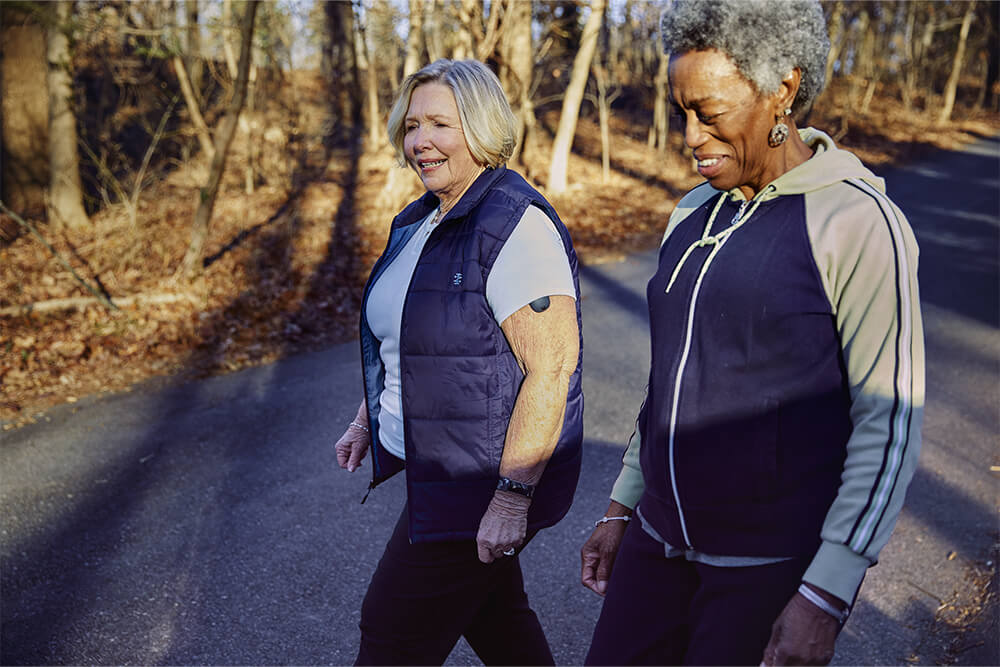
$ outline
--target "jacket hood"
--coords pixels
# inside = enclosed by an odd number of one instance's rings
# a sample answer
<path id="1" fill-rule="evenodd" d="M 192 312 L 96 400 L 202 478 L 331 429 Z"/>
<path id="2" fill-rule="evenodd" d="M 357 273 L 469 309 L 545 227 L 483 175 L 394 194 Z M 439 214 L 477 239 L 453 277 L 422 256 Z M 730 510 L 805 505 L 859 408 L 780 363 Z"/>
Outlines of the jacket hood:
<path id="1" fill-rule="evenodd" d="M 885 192 L 884 180 L 877 176 L 864 166 L 860 159 L 851 152 L 837 148 L 832 138 L 825 133 L 814 128 L 809 127 L 799 130 L 800 137 L 814 152 L 813 157 L 771 182 L 768 187 L 770 191 L 761 198 L 765 200 L 788 194 L 801 194 L 818 190 L 834 183 L 853 178 L 863 180 L 881 192 Z M 743 196 L 738 189 L 730 190 L 730 196 L 742 200 Z"/>

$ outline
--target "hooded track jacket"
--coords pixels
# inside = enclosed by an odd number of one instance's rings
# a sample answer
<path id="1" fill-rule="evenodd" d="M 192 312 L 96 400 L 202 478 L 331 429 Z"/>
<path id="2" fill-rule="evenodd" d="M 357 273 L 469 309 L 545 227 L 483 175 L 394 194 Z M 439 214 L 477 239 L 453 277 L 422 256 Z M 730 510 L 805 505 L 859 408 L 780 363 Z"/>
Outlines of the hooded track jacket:
<path id="1" fill-rule="evenodd" d="M 671 216 L 660 252 L 659 269 L 648 284 L 652 353 L 649 388 L 611 498 L 629 507 L 640 506 L 644 520 L 672 546 L 719 556 L 754 557 L 814 556 L 803 579 L 851 603 L 864 575 L 891 534 L 917 463 L 924 398 L 923 338 L 917 288 L 917 244 L 903 213 L 886 197 L 882 181 L 820 131 L 805 129 L 799 133 L 815 152 L 811 159 L 776 179 L 748 203 L 738 189 L 724 194 L 704 183 L 685 195 Z"/>
<path id="2" fill-rule="evenodd" d="M 502 166 L 484 171 L 439 224 L 426 241 L 409 285 L 400 285 L 407 293 L 403 309 L 400 336 L 400 369 L 410 540 L 416 542 L 475 538 L 481 519 L 495 491 L 510 417 L 524 376 L 488 304 L 484 288 L 494 261 L 529 205 L 538 206 L 552 220 L 563 241 L 574 280 L 578 326 L 580 322 L 578 263 L 568 231 L 547 201 L 518 174 Z M 581 466 L 583 397 L 581 385 L 582 326 L 579 359 L 570 381 L 561 435 L 537 487 L 528 515 L 529 531 L 553 525 L 568 511 L 574 494 Z M 379 353 L 379 344 L 362 314 L 360 337 L 363 373 L 372 441 L 373 477 L 371 488 L 399 472 L 405 464 L 380 446 L 378 432 L 379 397 L 384 385 L 384 369 Z M 393 221 L 386 249 L 373 268 L 363 298 L 363 314 L 372 285 L 438 204 L 438 198 L 429 192 L 405 208 Z"/>

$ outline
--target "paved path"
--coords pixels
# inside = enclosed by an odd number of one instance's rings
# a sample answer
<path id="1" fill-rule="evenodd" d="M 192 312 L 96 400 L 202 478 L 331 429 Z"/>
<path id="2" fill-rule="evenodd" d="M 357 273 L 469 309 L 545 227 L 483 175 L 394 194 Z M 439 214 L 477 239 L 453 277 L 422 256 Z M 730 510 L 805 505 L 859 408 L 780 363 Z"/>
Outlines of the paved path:
<path id="1" fill-rule="evenodd" d="M 402 479 L 391 480 L 360 506 L 370 469 L 351 475 L 334 469 L 333 442 L 352 415 L 360 392 L 356 344 L 351 344 L 184 386 L 149 385 L 114 397 L 91 398 L 53 410 L 40 423 L 0 435 L 0 555 L 2 559 L 1 664 L 348 664 L 355 656 L 359 607 L 370 575 L 404 499 Z M 988 467 L 998 463 L 1000 343 L 998 335 L 1000 222 L 998 142 L 989 138 L 966 152 L 937 155 L 933 161 L 889 174 L 890 192 L 908 214 L 922 243 L 921 276 L 928 347 L 928 394 L 924 455 L 897 532 L 864 586 L 860 602 L 838 645 L 837 664 L 933 664 L 951 637 L 934 615 L 950 601 L 969 596 L 968 573 L 984 569 L 997 532 L 997 480 Z M 529 592 L 560 664 L 581 663 L 601 601 L 578 584 L 578 549 L 602 511 L 642 394 L 648 362 L 644 286 L 656 257 L 648 252 L 623 261 L 584 269 L 586 445 L 583 473 L 575 503 L 564 521 L 539 535 L 523 556 Z M 966 664 L 997 664 L 996 635 L 957 656 Z M 462 643 L 448 661 L 454 664 L 478 662 Z"/>

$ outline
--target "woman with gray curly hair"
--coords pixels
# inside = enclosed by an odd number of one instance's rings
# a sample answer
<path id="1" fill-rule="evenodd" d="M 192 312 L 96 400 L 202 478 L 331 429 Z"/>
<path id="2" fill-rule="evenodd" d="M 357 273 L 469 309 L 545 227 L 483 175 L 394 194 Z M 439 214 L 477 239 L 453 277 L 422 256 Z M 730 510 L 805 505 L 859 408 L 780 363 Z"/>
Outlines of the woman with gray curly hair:
<path id="1" fill-rule="evenodd" d="M 822 89 L 828 43 L 822 9 L 816 1 L 674 0 L 662 16 L 662 37 L 669 60 L 670 95 L 703 182 L 687 194 L 671 214 L 660 250 L 658 270 L 648 283 L 652 359 L 646 395 L 606 512 L 581 550 L 583 584 L 606 598 L 586 663 L 590 664 L 827 664 L 864 576 L 891 534 L 917 461 L 924 396 L 923 339 L 917 288 L 917 245 L 903 214 L 885 194 L 884 182 L 820 131 L 796 126 Z"/>

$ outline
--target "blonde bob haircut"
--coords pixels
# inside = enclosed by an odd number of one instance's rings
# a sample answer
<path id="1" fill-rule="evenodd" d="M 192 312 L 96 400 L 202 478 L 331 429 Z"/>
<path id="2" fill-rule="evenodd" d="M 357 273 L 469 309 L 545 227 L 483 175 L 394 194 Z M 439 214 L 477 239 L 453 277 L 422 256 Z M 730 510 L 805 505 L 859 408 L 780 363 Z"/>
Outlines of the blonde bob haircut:
<path id="1" fill-rule="evenodd" d="M 401 166 L 406 166 L 403 143 L 406 132 L 405 121 L 413 91 L 422 84 L 437 83 L 447 86 L 454 95 L 467 145 L 474 159 L 480 164 L 493 168 L 505 163 L 512 156 L 517 140 L 517 121 L 497 77 L 485 64 L 475 60 L 459 60 L 439 59 L 406 78 L 403 83 L 390 111 L 387 126 L 387 134 Z"/>

